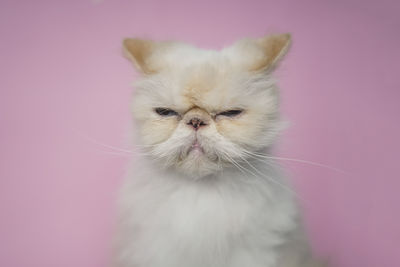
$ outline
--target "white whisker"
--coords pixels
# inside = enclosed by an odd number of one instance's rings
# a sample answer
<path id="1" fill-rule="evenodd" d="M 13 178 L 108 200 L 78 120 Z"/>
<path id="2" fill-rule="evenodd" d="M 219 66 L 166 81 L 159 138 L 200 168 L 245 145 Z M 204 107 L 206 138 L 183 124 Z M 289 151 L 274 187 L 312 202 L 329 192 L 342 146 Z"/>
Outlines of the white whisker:
<path id="1" fill-rule="evenodd" d="M 302 199 L 298 194 L 287 186 L 279 182 L 272 177 L 268 176 L 267 176 L 260 171 L 255 167 L 248 161 L 243 157 L 240 154 L 239 157 L 255 171 L 260 175 L 262 176 L 260 177 L 266 178 L 270 181 L 280 186 L 280 187 L 294 195 L 295 195 L 299 198 Z"/>
<path id="2" fill-rule="evenodd" d="M 103 143 L 79 131 L 75 130 L 75 132 L 79 134 L 80 136 L 85 138 L 87 140 L 97 145 L 110 149 L 121 152 L 128 153 L 132 153 L 132 151 L 130 150 L 125 149 L 110 145 Z"/>
<path id="3" fill-rule="evenodd" d="M 268 159 L 272 160 L 291 161 L 306 164 L 307 164 L 319 167 L 325 168 L 338 172 L 345 174 L 347 173 L 347 172 L 337 168 L 327 165 L 320 163 L 307 160 L 298 159 L 294 158 L 282 157 L 276 156 L 272 156 L 255 152 L 247 151 L 249 150 L 244 150 L 245 153 L 250 157 L 252 157 L 256 159 Z"/>

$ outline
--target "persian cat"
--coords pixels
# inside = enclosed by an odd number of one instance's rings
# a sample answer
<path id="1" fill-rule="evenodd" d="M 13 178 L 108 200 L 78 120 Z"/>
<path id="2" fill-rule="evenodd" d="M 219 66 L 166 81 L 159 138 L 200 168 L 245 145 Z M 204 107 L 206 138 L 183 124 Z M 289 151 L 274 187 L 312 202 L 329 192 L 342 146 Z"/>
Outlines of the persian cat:
<path id="1" fill-rule="evenodd" d="M 201 49 L 179 42 L 160 42 L 138 39 L 124 39 L 123 46 L 126 55 L 142 75 L 135 85 L 133 112 L 136 124 L 137 145 L 141 152 L 132 159 L 132 165 L 124 183 L 120 204 L 120 221 L 117 239 L 116 266 L 127 267 L 303 267 L 320 266 L 312 257 L 299 220 L 298 210 L 293 196 L 279 170 L 273 162 L 264 159 L 282 127 L 279 115 L 278 90 L 272 74 L 288 50 L 291 40 L 289 33 L 253 39 L 243 39 L 219 51 Z"/>

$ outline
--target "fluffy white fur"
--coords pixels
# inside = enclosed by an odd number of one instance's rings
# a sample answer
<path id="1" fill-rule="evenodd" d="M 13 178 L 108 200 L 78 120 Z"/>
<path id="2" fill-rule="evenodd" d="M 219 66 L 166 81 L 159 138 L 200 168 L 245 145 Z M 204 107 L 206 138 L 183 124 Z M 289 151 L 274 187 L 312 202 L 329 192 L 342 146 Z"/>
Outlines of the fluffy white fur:
<path id="1" fill-rule="evenodd" d="M 290 190 L 273 162 L 265 160 L 261 156 L 272 144 L 281 127 L 278 108 L 278 91 L 271 74 L 288 49 L 290 42 L 290 35 L 273 35 L 262 38 L 242 40 L 220 51 L 203 50 L 178 42 L 158 42 L 136 39 L 125 39 L 124 46 L 126 54 L 143 74 L 141 79 L 136 82 L 133 111 L 138 131 L 137 142 L 142 155 L 132 160 L 132 166 L 122 190 L 120 224 L 115 265 L 123 267 L 306 267 L 317 266 L 311 255 L 298 219 L 298 212 Z M 167 116 L 158 114 L 156 108 L 170 109 L 176 112 Z M 196 130 L 190 123 L 194 117 L 204 124 Z M 241 110 L 240 114 L 226 117 L 223 112 L 230 110 Z"/>

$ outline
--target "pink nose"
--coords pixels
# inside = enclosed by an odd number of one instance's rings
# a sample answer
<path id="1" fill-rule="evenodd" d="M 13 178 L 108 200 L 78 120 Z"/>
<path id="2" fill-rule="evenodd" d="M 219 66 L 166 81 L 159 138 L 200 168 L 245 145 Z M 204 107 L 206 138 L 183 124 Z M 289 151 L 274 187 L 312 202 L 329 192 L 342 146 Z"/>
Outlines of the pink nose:
<path id="1" fill-rule="evenodd" d="M 208 124 L 204 123 L 201 119 L 194 117 L 196 118 L 192 118 L 187 124 L 192 126 L 195 130 L 198 130 L 201 126 L 205 126 Z"/>

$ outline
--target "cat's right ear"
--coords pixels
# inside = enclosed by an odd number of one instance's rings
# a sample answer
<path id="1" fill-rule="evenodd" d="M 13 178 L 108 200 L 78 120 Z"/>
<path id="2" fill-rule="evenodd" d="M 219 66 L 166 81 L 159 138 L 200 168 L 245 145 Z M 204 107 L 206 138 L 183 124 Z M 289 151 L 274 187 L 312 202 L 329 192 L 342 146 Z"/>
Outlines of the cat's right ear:
<path id="1" fill-rule="evenodd" d="M 132 61 L 136 68 L 141 72 L 145 74 L 153 74 L 157 72 L 157 69 L 151 61 L 151 57 L 157 47 L 157 43 L 153 41 L 149 40 L 140 39 L 132 38 L 127 38 L 123 40 L 123 50 L 125 57 Z"/>

